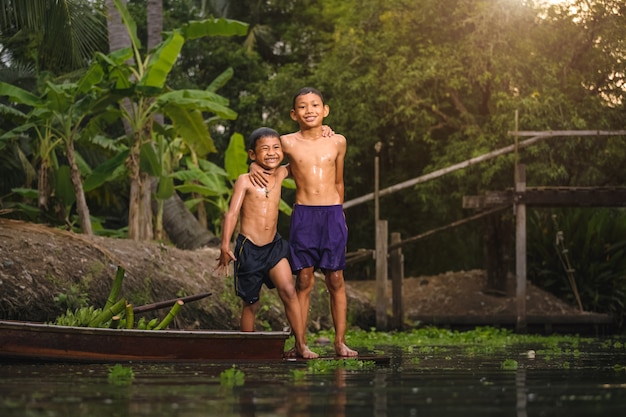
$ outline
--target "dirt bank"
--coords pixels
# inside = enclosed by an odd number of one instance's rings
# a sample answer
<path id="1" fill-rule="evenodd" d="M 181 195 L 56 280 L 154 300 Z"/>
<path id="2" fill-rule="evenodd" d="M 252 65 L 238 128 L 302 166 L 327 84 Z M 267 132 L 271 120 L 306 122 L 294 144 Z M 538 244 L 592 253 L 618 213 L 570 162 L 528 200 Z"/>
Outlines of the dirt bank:
<path id="1" fill-rule="evenodd" d="M 51 321 L 67 308 L 86 301 L 97 307 L 104 305 L 118 266 L 122 266 L 126 271 L 122 293 L 134 306 L 209 291 L 213 294 L 209 298 L 186 304 L 176 320 L 175 326 L 181 328 L 232 329 L 238 328 L 239 301 L 233 293 L 231 279 L 214 275 L 213 270 L 218 253 L 218 248 L 205 248 L 188 252 L 155 242 L 140 242 L 100 237 L 88 237 L 36 224 L 0 219 L 0 318 L 39 321 Z M 407 324 L 416 318 L 427 315 L 480 315 L 513 314 L 515 309 L 514 297 L 489 295 L 483 292 L 486 278 L 483 271 L 457 271 L 429 277 L 406 278 L 403 284 L 403 301 Z M 353 325 L 368 329 L 375 325 L 374 293 L 375 281 L 347 281 L 349 318 Z M 564 303 L 555 297 L 529 284 L 527 306 L 528 314 L 580 314 L 575 308 Z M 277 330 L 287 326 L 282 306 L 274 291 L 264 291 L 263 299 L 264 307 L 258 316 L 259 328 Z M 326 290 L 321 279 L 313 295 L 309 326 L 311 331 L 331 327 Z M 58 302 L 59 296 L 67 301 Z M 167 313 L 163 311 L 151 315 Z"/>

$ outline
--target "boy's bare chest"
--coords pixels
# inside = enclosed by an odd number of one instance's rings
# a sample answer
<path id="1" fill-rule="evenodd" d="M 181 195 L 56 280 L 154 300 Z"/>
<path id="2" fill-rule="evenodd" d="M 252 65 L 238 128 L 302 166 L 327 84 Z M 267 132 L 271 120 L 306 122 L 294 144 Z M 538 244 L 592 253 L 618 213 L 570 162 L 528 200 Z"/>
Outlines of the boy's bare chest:
<path id="1" fill-rule="evenodd" d="M 320 146 L 322 143 L 300 143 L 289 150 L 287 155 L 292 163 L 301 163 L 315 165 L 321 165 L 334 164 L 337 157 L 337 148 L 330 146 Z"/>

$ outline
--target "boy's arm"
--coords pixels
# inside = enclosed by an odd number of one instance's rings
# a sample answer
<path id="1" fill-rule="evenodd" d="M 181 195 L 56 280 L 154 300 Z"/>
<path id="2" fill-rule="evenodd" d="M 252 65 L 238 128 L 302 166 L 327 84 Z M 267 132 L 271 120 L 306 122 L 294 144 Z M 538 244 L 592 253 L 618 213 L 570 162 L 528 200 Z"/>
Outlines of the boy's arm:
<path id="1" fill-rule="evenodd" d="M 283 171 L 281 178 L 283 180 L 291 176 L 291 168 L 289 163 L 282 165 L 277 169 Z"/>
<path id="2" fill-rule="evenodd" d="M 335 185 L 340 198 L 341 204 L 345 203 L 344 202 L 344 194 L 345 190 L 344 181 L 344 163 L 346 151 L 346 141 L 345 137 L 341 136 L 341 139 L 338 143 L 338 152 L 335 165 L 336 176 L 335 181 Z"/>
<path id="3" fill-rule="evenodd" d="M 240 176 L 235 183 L 230 203 L 229 208 L 224 217 L 224 221 L 222 229 L 222 236 L 220 248 L 220 254 L 216 268 L 218 272 L 222 272 L 227 275 L 229 262 L 236 260 L 234 254 L 230 248 L 230 244 L 239 215 L 240 210 L 245 196 L 248 182 L 246 182 L 245 174 Z"/>
<path id="4" fill-rule="evenodd" d="M 249 176 L 250 180 L 255 186 L 260 187 L 265 187 L 269 184 L 269 180 L 267 177 L 270 173 L 266 173 L 260 165 L 253 161 L 249 166 Z"/>

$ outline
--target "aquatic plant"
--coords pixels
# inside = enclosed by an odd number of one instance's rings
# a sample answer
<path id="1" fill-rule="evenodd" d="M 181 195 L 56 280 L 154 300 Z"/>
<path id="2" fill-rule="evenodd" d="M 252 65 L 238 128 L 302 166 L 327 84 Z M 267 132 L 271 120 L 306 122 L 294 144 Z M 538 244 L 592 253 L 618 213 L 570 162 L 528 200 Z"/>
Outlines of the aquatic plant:
<path id="1" fill-rule="evenodd" d="M 108 378 L 108 382 L 114 385 L 122 386 L 126 386 L 131 384 L 134 378 L 134 373 L 132 368 L 124 366 L 120 364 L 117 364 L 110 368 L 109 369 Z"/>
<path id="2" fill-rule="evenodd" d="M 376 362 L 351 358 L 349 359 L 323 360 L 314 360 L 308 361 L 308 372 L 314 374 L 324 374 L 338 369 L 342 369 L 350 371 L 357 370 L 370 369 L 375 367 L 375 363 Z"/>
<path id="3" fill-rule="evenodd" d="M 221 372 L 220 375 L 220 385 L 227 387 L 242 386 L 245 381 L 245 374 L 242 370 L 237 369 L 235 365 L 232 365 L 232 367 L 228 369 Z"/>
<path id="4" fill-rule="evenodd" d="M 518 367 L 518 363 L 516 360 L 510 359 L 505 359 L 501 364 L 501 368 L 505 370 L 516 370 Z"/>

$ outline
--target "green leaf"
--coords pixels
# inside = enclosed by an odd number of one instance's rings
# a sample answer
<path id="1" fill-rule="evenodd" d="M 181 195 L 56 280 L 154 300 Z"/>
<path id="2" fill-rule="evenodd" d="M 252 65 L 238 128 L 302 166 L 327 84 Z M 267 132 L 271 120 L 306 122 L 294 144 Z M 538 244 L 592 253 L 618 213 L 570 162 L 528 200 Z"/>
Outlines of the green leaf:
<path id="1" fill-rule="evenodd" d="M 181 89 L 164 93 L 158 98 L 163 104 L 174 103 L 176 104 L 181 103 L 193 103 L 206 101 L 218 104 L 225 107 L 229 106 L 229 100 L 226 98 L 210 90 L 188 89 Z M 184 99 L 192 99 L 190 101 Z"/>
<path id="2" fill-rule="evenodd" d="M 83 186 L 85 192 L 87 192 L 97 188 L 109 180 L 115 177 L 114 173 L 121 167 L 124 167 L 124 163 L 129 154 L 129 150 L 121 152 L 112 158 L 106 161 L 94 169 L 92 174 L 85 179 Z"/>
<path id="3" fill-rule="evenodd" d="M 21 104 L 25 104 L 30 106 L 35 107 L 42 105 L 43 101 L 41 98 L 32 94 L 27 91 L 13 85 L 2 82 L 0 82 L 0 96 L 7 96 L 10 100 Z"/>
<path id="4" fill-rule="evenodd" d="M 210 191 L 208 194 L 204 191 L 201 192 L 205 195 L 220 195 L 228 193 L 229 189 L 226 187 L 223 176 L 213 173 L 208 173 L 204 172 L 199 169 L 194 167 L 194 168 L 188 170 L 178 171 L 170 175 L 174 178 L 181 180 L 186 183 L 176 188 L 184 192 L 197 192 L 195 191 L 190 191 L 189 187 L 197 186 L 202 187 L 207 187 Z"/>
<path id="5" fill-rule="evenodd" d="M 296 189 L 296 185 L 294 180 L 291 178 L 285 178 L 282 183 L 282 187 L 289 189 Z"/>
<path id="6" fill-rule="evenodd" d="M 160 178 L 157 190 L 156 197 L 159 199 L 164 200 L 170 198 L 174 194 L 175 190 L 173 178 L 169 177 L 170 176 L 166 176 Z"/>
<path id="7" fill-rule="evenodd" d="M 100 64 L 94 62 L 89 68 L 83 77 L 79 80 L 78 85 L 77 91 L 80 93 L 85 93 L 91 89 L 95 85 L 102 81 L 104 77 L 104 72 Z"/>
<path id="8" fill-rule="evenodd" d="M 183 139 L 186 144 L 195 151 L 198 157 L 203 157 L 207 154 L 217 151 L 208 129 L 200 112 L 196 110 L 189 110 L 175 106 L 167 106 L 164 110 L 171 120 L 174 127 L 178 133 Z"/>
<path id="9" fill-rule="evenodd" d="M 12 188 L 11 191 L 24 197 L 30 199 L 37 199 L 38 195 L 38 190 L 34 189 L 26 188 L 17 187 L 19 188 Z"/>
<path id="10" fill-rule="evenodd" d="M 247 161 L 248 159 L 248 154 L 245 147 L 244 138 L 240 133 L 234 133 L 231 137 L 228 147 L 225 153 L 225 160 L 224 165 L 230 180 L 235 180 L 242 174 L 246 173 L 249 169 Z"/>
<path id="11" fill-rule="evenodd" d="M 163 88 L 168 75 L 173 67 L 178 57 L 184 43 L 184 39 L 178 31 L 171 32 L 168 38 L 162 42 L 156 50 L 151 56 L 149 61 L 147 70 L 143 77 L 139 82 L 139 85 L 144 86 Z"/>
<path id="12" fill-rule="evenodd" d="M 217 19 L 209 19 L 201 21 L 192 21 L 182 26 L 182 32 L 186 40 L 195 39 L 208 36 L 244 36 L 247 34 L 249 25 L 246 23 L 234 20 L 221 18 Z"/>
<path id="13" fill-rule="evenodd" d="M 212 162 L 207 160 L 198 160 L 198 164 L 202 171 L 208 174 L 209 173 L 218 175 L 224 178 L 224 179 L 228 178 L 228 174 L 223 168 Z M 187 159 L 187 165 L 190 166 L 190 163 Z"/>
<path id="14" fill-rule="evenodd" d="M 61 201 L 66 207 L 73 205 L 76 200 L 75 192 L 70 178 L 70 171 L 69 166 L 63 165 L 57 169 L 56 173 L 55 190 L 55 194 Z"/>
<path id="15" fill-rule="evenodd" d="M 234 71 L 232 67 L 229 67 L 211 82 L 211 83 L 206 89 L 206 91 L 211 92 L 215 92 L 224 86 L 234 75 Z"/>
<path id="16" fill-rule="evenodd" d="M 292 207 L 285 202 L 285 201 L 281 199 L 279 205 L 279 211 L 289 216 L 291 215 L 292 211 Z"/>
<path id="17" fill-rule="evenodd" d="M 176 189 L 183 193 L 196 193 L 205 196 L 219 196 L 224 194 L 225 192 L 218 189 L 212 187 L 208 187 L 200 184 L 188 183 L 190 184 L 184 184 L 176 187 Z"/>
<path id="18" fill-rule="evenodd" d="M 162 175 L 162 171 L 159 154 L 157 155 L 152 143 L 146 143 L 141 146 L 140 151 L 140 167 L 141 171 L 146 173 L 151 176 L 158 177 Z"/>
<path id="19" fill-rule="evenodd" d="M 46 86 L 46 106 L 54 112 L 63 114 L 64 116 L 73 102 L 72 97 L 59 85 L 48 82 Z"/>

